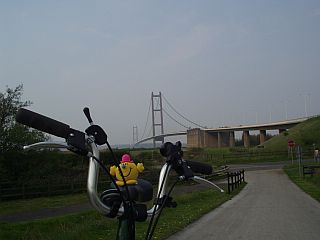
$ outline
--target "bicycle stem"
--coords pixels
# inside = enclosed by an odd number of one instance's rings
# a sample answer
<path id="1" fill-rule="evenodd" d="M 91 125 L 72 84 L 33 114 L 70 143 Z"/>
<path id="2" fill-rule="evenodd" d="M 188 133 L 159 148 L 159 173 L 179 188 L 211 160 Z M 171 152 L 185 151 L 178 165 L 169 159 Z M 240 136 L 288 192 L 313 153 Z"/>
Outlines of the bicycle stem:
<path id="1" fill-rule="evenodd" d="M 104 215 L 106 215 L 110 212 L 110 208 L 105 205 L 100 199 L 97 189 L 98 183 L 99 173 L 99 169 L 100 167 L 97 161 L 92 157 L 90 157 L 89 160 L 89 166 L 87 182 L 87 191 L 90 202 L 93 207 L 99 212 Z M 92 143 L 91 142 L 91 147 L 93 156 L 99 159 L 100 154 L 96 144 Z"/>

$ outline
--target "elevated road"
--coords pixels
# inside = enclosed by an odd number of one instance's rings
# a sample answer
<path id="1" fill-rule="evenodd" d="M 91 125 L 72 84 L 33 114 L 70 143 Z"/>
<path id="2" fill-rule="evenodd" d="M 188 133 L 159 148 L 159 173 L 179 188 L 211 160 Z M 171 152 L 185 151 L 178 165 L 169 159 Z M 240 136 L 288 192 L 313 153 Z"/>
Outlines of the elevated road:
<path id="1" fill-rule="evenodd" d="M 161 138 L 175 136 L 183 135 L 187 135 L 187 131 L 183 131 L 175 133 L 170 133 L 158 135 L 146 138 L 141 140 L 134 144 L 137 145 L 144 142 L 152 140 L 155 138 Z"/>
<path id="2" fill-rule="evenodd" d="M 253 131 L 260 130 L 260 142 L 263 143 L 266 136 L 266 130 L 275 130 L 284 131 L 308 119 L 309 118 L 298 118 L 300 119 L 295 119 L 270 123 L 256 124 L 249 125 L 229 126 L 222 127 L 216 128 L 202 128 L 190 129 L 186 131 L 182 131 L 174 133 L 170 133 L 153 136 L 138 141 L 135 145 L 148 141 L 155 139 L 162 139 L 165 137 L 177 136 L 182 135 L 187 135 L 188 146 L 193 147 L 224 147 L 228 146 L 233 147 L 234 145 L 234 131 L 242 131 L 244 134 L 244 140 L 245 146 L 248 146 L 249 136 L 249 131 Z M 229 133 L 231 135 L 225 135 Z"/>
<path id="3" fill-rule="evenodd" d="M 259 124 L 243 125 L 236 126 L 230 127 L 222 127 L 210 129 L 203 129 L 204 131 L 213 132 L 221 132 L 240 131 L 245 131 L 264 130 L 270 130 L 287 129 L 292 127 L 310 118 L 298 118 L 300 119 L 295 119 L 291 120 L 281 121 L 270 123 Z"/>
<path id="4" fill-rule="evenodd" d="M 277 130 L 281 133 L 286 131 L 292 127 L 308 119 L 309 118 L 299 118 L 301 119 L 296 119 L 269 123 L 249 125 L 242 125 L 231 127 L 222 127 L 211 129 L 191 129 L 187 131 L 188 146 L 191 147 L 201 148 L 206 147 L 235 147 L 235 131 L 241 131 L 243 140 L 244 147 L 250 147 L 250 131 L 259 131 L 259 140 L 261 145 L 265 142 L 267 135 L 267 130 Z"/>

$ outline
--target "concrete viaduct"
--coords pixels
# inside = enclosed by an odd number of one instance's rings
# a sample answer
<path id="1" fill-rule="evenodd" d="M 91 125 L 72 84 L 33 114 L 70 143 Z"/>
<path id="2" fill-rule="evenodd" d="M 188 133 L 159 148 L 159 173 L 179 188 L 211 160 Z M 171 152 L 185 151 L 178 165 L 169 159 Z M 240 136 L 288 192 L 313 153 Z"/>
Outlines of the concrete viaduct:
<path id="1" fill-rule="evenodd" d="M 299 118 L 301 119 L 290 120 L 265 124 L 261 124 L 231 127 L 224 127 L 212 129 L 204 129 L 196 128 L 187 130 L 187 146 L 196 148 L 211 147 L 218 147 L 216 148 L 225 147 L 235 147 L 235 132 L 239 131 L 242 132 L 243 136 L 244 147 L 250 147 L 250 142 L 249 138 L 250 134 L 250 131 L 259 131 L 260 144 L 264 143 L 266 139 L 266 134 L 267 130 L 277 130 L 281 133 L 302 122 L 309 118 Z"/>

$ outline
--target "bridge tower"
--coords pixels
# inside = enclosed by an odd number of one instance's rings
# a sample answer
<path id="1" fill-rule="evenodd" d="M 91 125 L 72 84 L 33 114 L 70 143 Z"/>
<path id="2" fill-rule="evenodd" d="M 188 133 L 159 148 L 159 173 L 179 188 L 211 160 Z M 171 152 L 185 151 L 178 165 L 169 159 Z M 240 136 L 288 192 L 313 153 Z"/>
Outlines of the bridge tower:
<path id="1" fill-rule="evenodd" d="M 152 119 L 153 139 L 153 145 L 154 149 L 156 146 L 156 142 L 162 142 L 163 145 L 164 141 L 164 137 L 157 137 L 157 138 L 154 136 L 162 134 L 164 134 L 163 120 L 162 103 L 162 96 L 160 91 L 159 94 L 154 94 L 153 91 L 151 97 L 152 107 Z M 159 133 L 157 134 L 158 131 L 160 130 L 160 134 Z"/>

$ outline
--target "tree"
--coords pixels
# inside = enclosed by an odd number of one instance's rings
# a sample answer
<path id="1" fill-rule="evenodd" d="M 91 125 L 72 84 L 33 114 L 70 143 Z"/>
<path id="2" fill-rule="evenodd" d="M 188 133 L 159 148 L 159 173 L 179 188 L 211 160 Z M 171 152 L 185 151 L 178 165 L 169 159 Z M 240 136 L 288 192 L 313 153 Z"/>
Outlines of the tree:
<path id="1" fill-rule="evenodd" d="M 30 101 L 22 101 L 21 99 L 23 92 L 23 85 L 21 84 L 13 89 L 7 87 L 4 93 L 0 93 L 0 154 L 13 150 L 21 149 L 23 145 L 25 145 L 40 141 L 46 140 L 47 136 L 37 130 L 33 130 L 27 127 L 20 124 L 16 123 L 15 118 L 17 111 L 22 107 L 26 107 L 31 105 L 33 103 Z"/>

